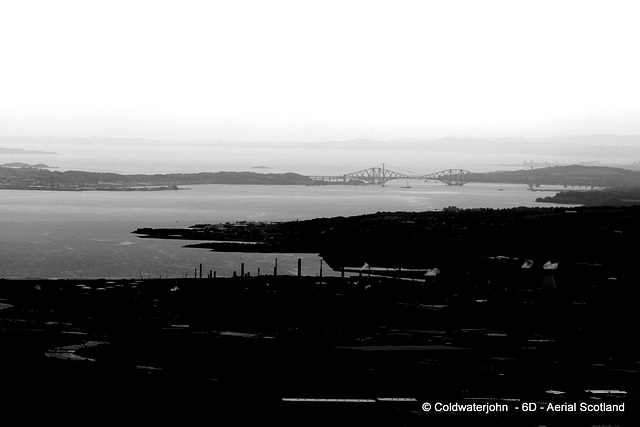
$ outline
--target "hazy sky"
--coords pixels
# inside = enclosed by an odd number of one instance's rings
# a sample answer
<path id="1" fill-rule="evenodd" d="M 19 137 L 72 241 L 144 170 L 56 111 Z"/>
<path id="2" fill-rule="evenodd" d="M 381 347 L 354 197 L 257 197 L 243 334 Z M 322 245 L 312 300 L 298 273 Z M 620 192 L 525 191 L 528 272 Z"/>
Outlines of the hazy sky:
<path id="1" fill-rule="evenodd" d="M 305 141 L 360 138 L 383 139 L 453 135 L 524 136 L 597 133 L 640 134 L 640 58 L 638 54 L 640 3 L 636 1 L 491 1 L 399 1 L 300 0 L 224 1 L 66 1 L 0 0 L 0 136 L 101 136 L 149 138 L 275 141 Z"/>

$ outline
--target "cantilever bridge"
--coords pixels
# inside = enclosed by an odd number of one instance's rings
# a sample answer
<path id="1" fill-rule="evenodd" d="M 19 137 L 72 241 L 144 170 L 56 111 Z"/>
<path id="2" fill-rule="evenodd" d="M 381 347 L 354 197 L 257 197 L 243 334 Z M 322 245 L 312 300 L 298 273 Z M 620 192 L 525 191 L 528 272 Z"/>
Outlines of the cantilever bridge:
<path id="1" fill-rule="evenodd" d="M 411 175 L 393 171 L 385 168 L 383 163 L 383 167 L 374 167 L 338 176 L 312 176 L 308 177 L 319 183 L 346 183 L 356 181 L 372 184 L 377 184 L 382 185 L 391 180 L 398 179 L 410 179 L 433 180 L 439 181 L 449 185 L 455 185 L 460 186 L 472 180 L 472 178 L 476 173 L 461 169 L 449 169 L 423 175 L 415 174 Z"/>

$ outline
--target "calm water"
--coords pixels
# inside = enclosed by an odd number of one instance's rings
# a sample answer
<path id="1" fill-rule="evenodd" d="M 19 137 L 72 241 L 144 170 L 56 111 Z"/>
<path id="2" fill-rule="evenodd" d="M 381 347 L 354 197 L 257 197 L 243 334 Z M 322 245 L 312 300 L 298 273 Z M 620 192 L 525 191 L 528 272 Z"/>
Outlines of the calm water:
<path id="1" fill-rule="evenodd" d="M 206 250 L 182 248 L 189 241 L 142 239 L 130 232 L 141 227 L 185 227 L 198 223 L 213 223 L 242 220 L 257 221 L 279 221 L 365 214 L 381 211 L 420 211 L 441 209 L 447 206 L 501 208 L 537 205 L 534 198 L 555 193 L 531 192 L 521 185 L 468 184 L 462 187 L 448 187 L 440 183 L 411 181 L 408 190 L 406 179 L 389 182 L 386 187 L 372 186 L 248 186 L 214 185 L 192 186 L 190 190 L 141 193 L 125 192 L 84 192 L 0 191 L 0 278 L 58 278 L 103 277 L 107 278 L 160 277 L 192 277 L 201 262 L 205 273 L 212 269 L 220 276 L 231 276 L 245 262 L 245 272 L 272 273 L 275 257 L 281 274 L 294 274 L 297 269 L 297 258 L 303 258 L 303 275 L 319 274 L 320 258 L 315 254 L 268 254 L 214 253 Z M 331 274 L 325 264 L 323 274 Z"/>

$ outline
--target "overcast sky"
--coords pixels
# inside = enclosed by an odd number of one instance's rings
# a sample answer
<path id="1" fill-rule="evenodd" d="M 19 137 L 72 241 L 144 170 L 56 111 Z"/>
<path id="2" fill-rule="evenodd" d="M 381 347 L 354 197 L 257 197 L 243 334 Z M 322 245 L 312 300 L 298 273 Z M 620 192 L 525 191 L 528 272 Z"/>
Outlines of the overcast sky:
<path id="1" fill-rule="evenodd" d="M 311 141 L 360 138 L 385 139 L 455 135 L 484 136 L 546 136 L 556 134 L 640 134 L 640 58 L 638 54 L 640 3 L 636 1 L 491 1 L 401 1 L 298 0 L 226 1 L 66 1 L 0 0 L 0 136 L 82 136 L 269 141 Z"/>

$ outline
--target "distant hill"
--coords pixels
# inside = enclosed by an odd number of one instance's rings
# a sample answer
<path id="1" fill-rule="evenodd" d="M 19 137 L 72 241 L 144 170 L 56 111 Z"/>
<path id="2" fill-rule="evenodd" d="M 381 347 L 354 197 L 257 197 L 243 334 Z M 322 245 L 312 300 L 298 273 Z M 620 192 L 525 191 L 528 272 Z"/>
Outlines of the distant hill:
<path id="1" fill-rule="evenodd" d="M 52 168 L 56 168 L 42 163 L 34 164 L 33 165 L 21 162 L 11 162 L 0 165 L 1 167 L 20 168 L 38 168 L 40 169 L 45 168 L 45 169 Z"/>
<path id="2" fill-rule="evenodd" d="M 588 206 L 635 206 L 640 205 L 640 188 L 620 188 L 608 189 L 597 191 L 563 191 L 551 196 L 536 199 L 536 202 L 543 203 L 568 204 L 578 204 Z"/>
<path id="3" fill-rule="evenodd" d="M 86 184 L 109 183 L 156 185 L 238 184 L 257 185 L 310 185 L 315 183 L 310 177 L 295 173 L 259 173 L 246 171 L 236 172 L 229 171 L 190 173 L 156 174 L 152 175 L 140 174 L 125 175 L 113 173 L 103 173 L 76 171 L 53 172 L 43 168 L 27 167 L 0 167 L 0 182 L 31 182 L 39 185 L 66 184 Z M 488 172 L 474 175 L 470 180 L 478 182 L 513 183 L 536 186 L 542 185 L 589 186 L 609 188 L 632 187 L 640 188 L 640 172 L 611 167 L 572 165 L 525 170 Z"/>
<path id="4" fill-rule="evenodd" d="M 54 152 L 41 151 L 33 150 L 26 150 L 22 149 L 10 148 L 0 147 L 0 154 L 54 154 L 58 154 Z"/>
<path id="5" fill-rule="evenodd" d="M 340 141 L 322 141 L 298 144 L 312 149 L 377 150 L 453 152 L 474 153 L 490 153 L 501 154 L 508 153 L 528 155 L 584 156 L 595 157 L 603 159 L 615 157 L 640 157 L 640 136 L 632 135 L 577 135 L 577 136 L 538 138 L 508 137 L 471 137 L 463 136 L 436 138 L 407 138 L 388 140 L 357 139 Z"/>
<path id="6" fill-rule="evenodd" d="M 640 187 L 640 172 L 625 169 L 609 167 L 574 165 L 514 171 L 501 171 L 478 174 L 473 180 L 480 182 L 513 183 L 519 183 L 539 185 L 595 186 L 600 187 Z"/>
<path id="7" fill-rule="evenodd" d="M 640 158 L 640 135 L 575 135 L 539 138 L 513 136 L 501 137 L 462 136 L 440 137 L 414 137 L 383 139 L 360 139 L 320 141 L 271 141 L 267 145 L 272 148 L 316 149 L 331 150 L 366 150 L 470 153 L 539 155 L 598 158 L 604 160 L 608 158 Z M 45 147 L 95 146 L 106 147 L 153 146 L 156 150 L 166 146 L 200 147 L 237 148 L 264 147 L 266 143 L 258 141 L 192 140 L 165 140 L 132 138 L 78 137 L 0 137 L 0 144 L 6 145 L 35 144 Z M 0 154 L 57 154 L 52 152 L 16 149 L 0 147 Z"/>
<path id="8" fill-rule="evenodd" d="M 252 172 L 225 172 L 182 174 L 164 174 L 146 175 L 142 174 L 126 175 L 111 173 L 99 173 L 80 171 L 51 172 L 45 169 L 25 168 L 0 168 L 0 182 L 29 182 L 41 185 L 64 184 L 78 184 L 119 183 L 130 185 L 182 185 L 215 184 L 302 185 L 314 183 L 311 179 L 305 176 L 294 173 L 274 174 L 263 174 Z"/>

